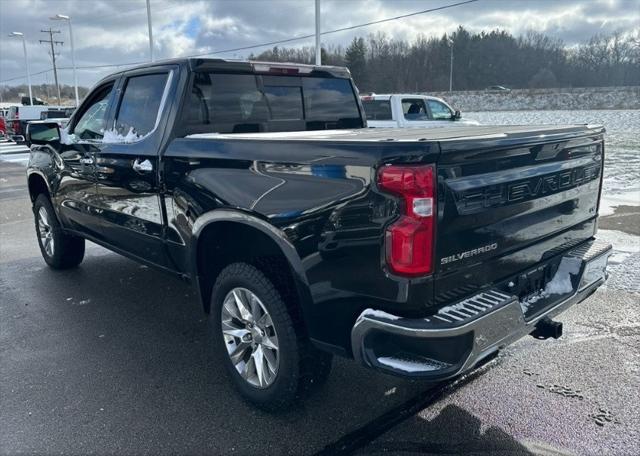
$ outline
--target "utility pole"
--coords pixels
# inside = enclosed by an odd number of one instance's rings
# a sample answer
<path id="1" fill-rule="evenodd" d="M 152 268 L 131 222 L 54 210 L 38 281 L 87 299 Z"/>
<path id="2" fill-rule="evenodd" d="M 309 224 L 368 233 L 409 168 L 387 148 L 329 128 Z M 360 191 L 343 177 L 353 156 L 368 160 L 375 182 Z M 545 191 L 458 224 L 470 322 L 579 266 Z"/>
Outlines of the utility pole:
<path id="1" fill-rule="evenodd" d="M 61 100 L 60 89 L 58 79 L 56 63 L 55 50 L 54 45 L 62 45 L 65 43 L 62 41 L 56 41 L 52 38 L 54 33 L 62 33 L 58 30 L 53 30 L 50 28 L 47 30 L 41 30 L 42 33 L 48 33 L 50 40 L 39 40 L 40 43 L 49 43 L 51 48 L 51 52 L 53 67 L 54 76 L 57 94 L 58 103 L 59 107 L 61 104 Z"/>

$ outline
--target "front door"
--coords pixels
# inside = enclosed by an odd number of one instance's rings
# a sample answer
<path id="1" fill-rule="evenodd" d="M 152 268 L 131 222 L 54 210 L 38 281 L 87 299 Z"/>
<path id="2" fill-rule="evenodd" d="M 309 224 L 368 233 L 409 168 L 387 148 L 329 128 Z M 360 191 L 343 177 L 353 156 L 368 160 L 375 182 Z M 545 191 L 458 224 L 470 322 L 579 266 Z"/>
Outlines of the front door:
<path id="1" fill-rule="evenodd" d="M 442 103 L 432 100 L 426 100 L 422 98 L 403 98 L 401 102 L 402 112 L 404 119 L 404 125 L 407 127 L 418 127 L 422 128 L 429 127 L 436 127 L 452 125 L 453 113 Z"/>
<path id="2" fill-rule="evenodd" d="M 108 243 L 117 249 L 132 254 L 141 259 L 163 267 L 170 267 L 163 241 L 163 212 L 161 207 L 158 183 L 158 153 L 162 143 L 161 108 L 166 100 L 171 77 L 169 70 L 150 73 L 131 73 L 124 77 L 117 97 L 119 101 L 115 110 L 113 123 L 105 132 L 104 141 L 110 146 L 95 153 L 95 169 L 97 184 L 97 204 L 102 211 L 103 233 Z"/>
<path id="3" fill-rule="evenodd" d="M 62 132 L 59 152 L 60 166 L 59 179 L 55 193 L 53 197 L 56 201 L 55 206 L 59 208 L 59 214 L 64 226 L 96 238 L 101 239 L 100 220 L 100 211 L 96 206 L 95 155 L 107 146 L 103 142 L 103 134 L 111 108 L 113 104 L 115 81 L 110 81 L 96 88 L 85 100 L 79 108 L 68 129 Z"/>
<path id="4" fill-rule="evenodd" d="M 436 100 L 428 99 L 427 104 L 429 110 L 431 122 L 435 123 L 442 126 L 446 126 L 451 125 L 454 120 L 454 113 L 448 106 L 441 102 Z"/>

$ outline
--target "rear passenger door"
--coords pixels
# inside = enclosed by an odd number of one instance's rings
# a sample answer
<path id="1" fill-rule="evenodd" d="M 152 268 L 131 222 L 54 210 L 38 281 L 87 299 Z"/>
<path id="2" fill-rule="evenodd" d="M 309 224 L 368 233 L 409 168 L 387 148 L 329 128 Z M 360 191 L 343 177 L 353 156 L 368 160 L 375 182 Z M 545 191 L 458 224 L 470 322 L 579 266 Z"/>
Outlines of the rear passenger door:
<path id="1" fill-rule="evenodd" d="M 168 267 L 168 261 L 163 242 L 163 210 L 160 203 L 158 157 L 166 120 L 161 116 L 167 103 L 173 70 L 167 68 L 126 73 L 122 78 L 117 95 L 117 102 L 110 127 L 105 130 L 103 141 L 110 146 L 95 153 L 95 169 L 99 207 L 102 211 L 103 233 L 107 243 L 118 250 L 159 266 Z"/>

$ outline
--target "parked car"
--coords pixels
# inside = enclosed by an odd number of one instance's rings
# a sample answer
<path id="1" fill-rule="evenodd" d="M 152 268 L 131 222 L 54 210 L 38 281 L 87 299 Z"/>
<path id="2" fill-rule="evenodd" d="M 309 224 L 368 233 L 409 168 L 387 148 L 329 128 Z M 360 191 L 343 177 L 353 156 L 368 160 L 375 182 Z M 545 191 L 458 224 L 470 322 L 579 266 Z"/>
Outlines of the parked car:
<path id="1" fill-rule="evenodd" d="M 34 97 L 30 99 L 28 96 L 23 96 L 22 98 L 21 96 L 21 101 L 22 105 L 45 105 L 45 102 L 41 99 L 37 97 Z"/>
<path id="2" fill-rule="evenodd" d="M 595 240 L 604 151 L 602 126 L 476 126 L 430 129 L 369 129 L 348 71 L 344 68 L 203 59 L 182 59 L 147 64 L 106 77 L 90 92 L 63 131 L 55 122 L 41 121 L 29 123 L 27 139 L 32 151 L 27 173 L 38 243 L 45 262 L 56 270 L 74 267 L 82 262 L 87 239 L 133 259 L 174 274 L 192 283 L 212 326 L 213 344 L 238 391 L 248 400 L 269 410 L 286 408 L 303 389 L 328 377 L 334 353 L 385 373 L 434 381 L 452 378 L 475 367 L 512 342 L 530 333 L 539 338 L 560 337 L 562 324 L 550 319 L 590 295 L 605 281 L 610 245 Z"/>
<path id="3" fill-rule="evenodd" d="M 6 120 L 7 126 L 7 134 L 13 136 L 24 135 L 26 131 L 26 126 L 29 121 L 41 119 L 41 113 L 54 110 L 57 111 L 63 111 L 68 108 L 63 107 L 42 105 L 25 106 L 19 105 L 10 106 Z"/>
<path id="4" fill-rule="evenodd" d="M 442 99 L 430 96 L 411 94 L 373 94 L 361 97 L 367 120 L 367 125 L 372 128 L 387 127 L 414 128 L 471 125 L 480 125 L 477 121 L 461 118 L 460 111 L 454 109 Z"/>
<path id="5" fill-rule="evenodd" d="M 0 105 L 0 138 L 2 139 L 6 139 L 7 130 L 6 119 L 8 115 L 9 108 L 6 106 Z"/>
<path id="6" fill-rule="evenodd" d="M 485 89 L 487 92 L 494 93 L 508 93 L 512 90 L 511 89 L 498 85 L 493 85 L 495 86 L 490 86 Z"/>
<path id="7" fill-rule="evenodd" d="M 71 107 L 72 108 L 54 109 L 48 110 L 40 112 L 40 120 L 45 120 L 49 119 L 51 120 L 55 120 L 61 128 L 65 128 L 75 108 Z"/>

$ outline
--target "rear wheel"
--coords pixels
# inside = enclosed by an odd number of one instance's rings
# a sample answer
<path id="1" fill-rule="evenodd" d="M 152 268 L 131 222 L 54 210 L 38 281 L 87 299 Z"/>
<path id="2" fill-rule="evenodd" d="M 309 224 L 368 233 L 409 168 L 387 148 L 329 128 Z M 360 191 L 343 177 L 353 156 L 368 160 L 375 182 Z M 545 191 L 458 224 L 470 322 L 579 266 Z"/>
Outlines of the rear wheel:
<path id="1" fill-rule="evenodd" d="M 36 199 L 33 206 L 37 238 L 41 253 L 46 263 L 51 267 L 55 269 L 66 269 L 74 267 L 81 263 L 84 257 L 85 245 L 84 239 L 64 233 L 57 219 L 50 201 L 45 194 L 40 194 Z"/>
<path id="2" fill-rule="evenodd" d="M 272 411 L 283 409 L 290 405 L 302 390 L 306 390 L 309 384 L 319 383 L 327 377 L 331 364 L 331 355 L 318 351 L 305 339 L 299 335 L 300 328 L 296 328 L 279 291 L 263 272 L 251 265 L 244 263 L 234 263 L 224 269 L 219 275 L 213 288 L 212 296 L 211 321 L 216 344 L 234 384 L 243 397 L 259 407 Z"/>

